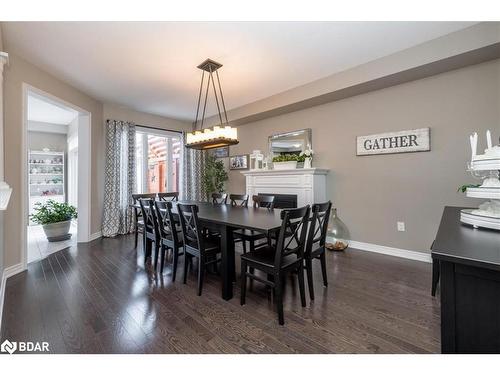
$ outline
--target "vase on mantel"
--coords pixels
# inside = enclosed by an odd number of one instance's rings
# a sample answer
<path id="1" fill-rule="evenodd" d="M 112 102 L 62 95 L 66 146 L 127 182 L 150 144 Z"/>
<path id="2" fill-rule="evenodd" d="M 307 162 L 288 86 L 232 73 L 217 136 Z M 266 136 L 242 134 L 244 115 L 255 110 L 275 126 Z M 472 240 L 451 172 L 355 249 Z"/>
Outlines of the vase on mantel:
<path id="1" fill-rule="evenodd" d="M 312 158 L 305 158 L 303 166 L 304 169 L 307 169 L 312 168 Z"/>
<path id="2" fill-rule="evenodd" d="M 327 238 L 329 242 L 326 244 L 326 248 L 333 251 L 342 251 L 346 249 L 349 245 L 350 241 L 350 234 L 348 228 L 338 216 L 336 208 L 332 208 L 329 221 L 328 226 Z"/>

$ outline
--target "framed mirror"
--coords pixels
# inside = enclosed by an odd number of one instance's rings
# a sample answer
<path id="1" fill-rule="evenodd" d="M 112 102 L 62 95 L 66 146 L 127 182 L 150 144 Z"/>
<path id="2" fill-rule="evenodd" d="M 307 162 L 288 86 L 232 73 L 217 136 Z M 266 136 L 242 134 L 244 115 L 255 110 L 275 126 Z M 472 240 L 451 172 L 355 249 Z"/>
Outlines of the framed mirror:
<path id="1" fill-rule="evenodd" d="M 271 157 L 283 154 L 299 154 L 303 151 L 307 149 L 312 149 L 312 131 L 309 127 L 309 129 L 305 129 L 271 135 L 268 139 L 269 147 L 269 153 Z"/>

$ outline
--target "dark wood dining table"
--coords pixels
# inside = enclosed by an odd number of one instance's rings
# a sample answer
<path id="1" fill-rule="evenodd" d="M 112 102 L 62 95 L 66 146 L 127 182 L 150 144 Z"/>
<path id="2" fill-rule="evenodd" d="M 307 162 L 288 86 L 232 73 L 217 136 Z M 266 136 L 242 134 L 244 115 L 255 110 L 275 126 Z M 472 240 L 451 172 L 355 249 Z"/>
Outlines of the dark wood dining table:
<path id="1" fill-rule="evenodd" d="M 172 202 L 172 211 L 175 216 L 178 214 L 176 205 L 179 203 L 186 204 L 196 204 L 199 208 L 198 216 L 201 224 L 206 228 L 215 230 L 221 234 L 221 268 L 222 290 L 222 298 L 229 301 L 233 296 L 233 285 L 235 270 L 235 251 L 233 235 L 234 229 L 246 229 L 264 233 L 267 235 L 279 229 L 281 225 L 281 221 L 280 217 L 281 209 L 276 209 L 270 210 L 266 208 L 261 208 L 234 206 L 227 204 L 216 204 L 204 202 L 192 201 L 181 201 L 177 202 Z M 132 207 L 141 209 L 137 204 Z"/>

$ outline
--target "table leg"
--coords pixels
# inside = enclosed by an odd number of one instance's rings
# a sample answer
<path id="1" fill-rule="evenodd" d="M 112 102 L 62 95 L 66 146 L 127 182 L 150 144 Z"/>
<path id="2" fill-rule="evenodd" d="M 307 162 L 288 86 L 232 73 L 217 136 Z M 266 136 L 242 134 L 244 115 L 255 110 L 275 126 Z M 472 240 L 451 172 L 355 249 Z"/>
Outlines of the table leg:
<path id="1" fill-rule="evenodd" d="M 235 255 L 233 235 L 232 228 L 227 226 L 222 226 L 220 231 L 221 235 L 221 250 L 222 256 L 221 265 L 222 287 L 222 298 L 225 300 L 230 300 L 233 296 L 233 286 L 232 284 L 235 277 Z"/>

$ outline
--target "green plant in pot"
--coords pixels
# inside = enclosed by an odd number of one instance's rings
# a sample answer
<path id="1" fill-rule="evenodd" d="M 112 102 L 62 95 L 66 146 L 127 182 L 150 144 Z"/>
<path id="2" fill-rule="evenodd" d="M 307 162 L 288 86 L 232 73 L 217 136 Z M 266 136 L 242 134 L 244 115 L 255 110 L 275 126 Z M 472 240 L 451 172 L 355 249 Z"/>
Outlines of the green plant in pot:
<path id="1" fill-rule="evenodd" d="M 77 211 L 75 207 L 66 203 L 60 203 L 53 200 L 49 200 L 45 203 L 37 202 L 34 207 L 34 211 L 35 213 L 30 216 L 32 222 L 41 225 L 49 242 L 62 241 L 71 238 L 71 233 L 69 233 L 71 224 L 71 220 L 77 218 Z"/>
<path id="2" fill-rule="evenodd" d="M 218 159 L 211 155 L 206 158 L 207 160 L 203 172 L 201 180 L 201 186 L 206 195 L 207 201 L 209 201 L 211 194 L 215 192 L 220 193 L 224 192 L 224 184 L 228 179 L 228 175 L 226 170 L 225 170 L 223 161 Z"/>

